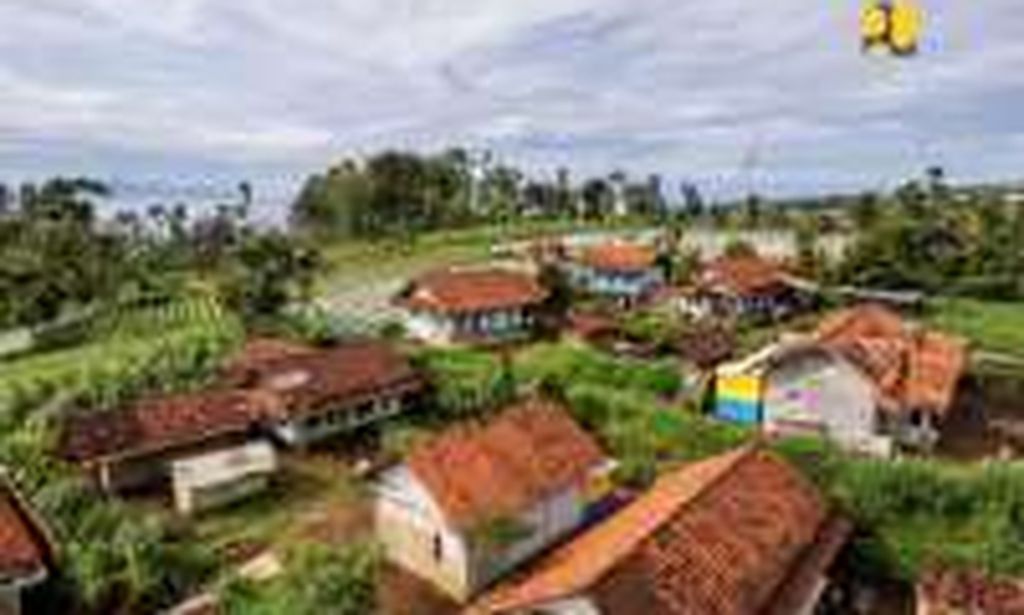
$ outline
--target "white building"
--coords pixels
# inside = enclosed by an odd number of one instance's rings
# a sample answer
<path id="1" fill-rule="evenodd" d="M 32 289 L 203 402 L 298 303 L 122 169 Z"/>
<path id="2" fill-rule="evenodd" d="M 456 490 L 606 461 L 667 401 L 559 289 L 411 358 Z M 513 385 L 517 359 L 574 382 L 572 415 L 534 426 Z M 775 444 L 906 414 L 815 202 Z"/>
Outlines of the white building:
<path id="1" fill-rule="evenodd" d="M 406 462 L 384 473 L 380 480 L 376 516 L 377 535 L 390 560 L 430 582 L 457 600 L 464 601 L 583 524 L 592 504 L 606 494 L 612 463 L 603 455 L 595 442 L 558 405 L 533 399 L 510 408 L 485 424 L 456 426 L 412 453 Z"/>
<path id="2" fill-rule="evenodd" d="M 422 388 L 422 380 L 407 359 L 387 344 L 375 341 L 350 341 L 330 348 L 315 348 L 271 340 L 256 340 L 248 344 L 228 369 L 227 377 L 235 386 L 256 391 L 272 402 L 271 411 L 265 420 L 276 439 L 290 446 L 304 446 L 393 417 L 411 407 Z"/>
<path id="3" fill-rule="evenodd" d="M 266 489 L 272 476 L 277 471 L 277 460 L 275 450 L 269 442 L 252 442 L 242 446 L 220 450 L 210 453 L 172 462 L 171 477 L 176 507 L 179 513 L 188 515 L 229 504 L 249 497 Z"/>
<path id="4" fill-rule="evenodd" d="M 497 343 L 522 339 L 531 336 L 536 310 L 546 297 L 546 292 L 534 277 L 526 273 L 496 268 L 445 271 L 430 273 L 413 280 L 394 301 L 405 313 L 405 327 L 411 336 L 434 344 L 467 343 Z"/>
<path id="5" fill-rule="evenodd" d="M 575 286 L 592 294 L 610 297 L 628 303 L 633 303 L 645 297 L 664 284 L 664 274 L 656 264 L 657 254 L 653 248 L 645 245 L 613 241 L 607 243 L 586 247 L 569 266 L 571 278 Z"/>
<path id="6" fill-rule="evenodd" d="M 839 311 L 826 318 L 811 337 L 786 340 L 740 363 L 718 369 L 719 390 L 729 389 L 724 381 L 742 374 L 759 379 L 758 413 L 765 432 L 782 435 L 807 434 L 823 436 L 852 451 L 888 456 L 899 446 L 927 450 L 937 442 L 942 424 L 954 405 L 955 396 L 966 366 L 966 347 L 962 340 L 933 331 L 926 331 L 903 321 L 899 315 L 875 304 Z"/>

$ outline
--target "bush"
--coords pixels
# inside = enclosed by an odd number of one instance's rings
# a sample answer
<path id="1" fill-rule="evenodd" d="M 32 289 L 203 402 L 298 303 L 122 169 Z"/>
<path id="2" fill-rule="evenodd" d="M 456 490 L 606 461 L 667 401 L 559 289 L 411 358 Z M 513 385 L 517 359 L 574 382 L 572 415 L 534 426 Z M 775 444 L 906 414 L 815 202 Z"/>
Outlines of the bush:
<path id="1" fill-rule="evenodd" d="M 227 615 L 243 615 L 288 613 L 298 615 L 319 615 L 323 613 L 338 615 L 363 615 L 374 612 L 376 604 L 375 594 L 381 559 L 376 549 L 366 545 L 357 545 L 343 549 L 319 545 L 307 544 L 300 546 L 287 555 L 284 573 L 271 581 L 258 584 L 239 579 L 228 583 L 221 592 L 221 606 Z"/>
<path id="2" fill-rule="evenodd" d="M 516 374 L 522 383 L 535 383 L 545 382 L 558 385 L 562 390 L 578 384 L 594 384 L 620 390 L 667 397 L 675 395 L 681 387 L 681 379 L 678 366 L 671 360 L 658 362 L 633 360 L 613 357 L 591 348 L 566 344 L 542 344 L 529 349 L 516 358 Z"/>

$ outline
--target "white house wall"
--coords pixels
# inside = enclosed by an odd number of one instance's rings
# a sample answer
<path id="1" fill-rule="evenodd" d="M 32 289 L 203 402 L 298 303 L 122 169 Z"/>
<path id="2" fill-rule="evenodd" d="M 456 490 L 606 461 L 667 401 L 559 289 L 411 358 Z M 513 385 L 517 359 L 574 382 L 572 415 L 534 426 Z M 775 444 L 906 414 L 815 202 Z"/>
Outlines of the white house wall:
<path id="1" fill-rule="evenodd" d="M 766 429 L 771 430 L 777 428 L 784 429 L 787 424 L 819 425 L 831 439 L 848 448 L 873 450 L 880 445 L 875 441 L 879 436 L 878 411 L 873 386 L 859 371 L 844 360 L 826 352 L 808 351 L 795 353 L 784 358 L 766 374 L 763 410 Z"/>
<path id="2" fill-rule="evenodd" d="M 411 572 L 429 581 L 457 600 L 466 600 L 472 592 L 469 576 L 467 549 L 462 535 L 448 527 L 433 501 L 405 465 L 385 472 L 379 482 L 375 518 L 377 537 L 389 559 Z M 441 546 L 441 559 L 436 558 L 435 543 L 439 538 Z"/>
<path id="3" fill-rule="evenodd" d="M 553 495 L 537 504 L 518 518 L 531 530 L 528 536 L 498 552 L 476 552 L 476 576 L 472 583 L 478 588 L 488 585 L 506 573 L 512 570 L 554 542 L 562 538 L 582 524 L 586 507 L 583 495 L 579 488 L 571 487 Z"/>
<path id="4" fill-rule="evenodd" d="M 450 314 L 417 310 L 407 312 L 405 323 L 408 334 L 412 337 L 433 344 L 448 344 L 457 341 L 460 337 L 473 338 L 496 338 L 515 337 L 526 332 L 532 321 L 523 308 L 515 307 L 474 313 Z"/>

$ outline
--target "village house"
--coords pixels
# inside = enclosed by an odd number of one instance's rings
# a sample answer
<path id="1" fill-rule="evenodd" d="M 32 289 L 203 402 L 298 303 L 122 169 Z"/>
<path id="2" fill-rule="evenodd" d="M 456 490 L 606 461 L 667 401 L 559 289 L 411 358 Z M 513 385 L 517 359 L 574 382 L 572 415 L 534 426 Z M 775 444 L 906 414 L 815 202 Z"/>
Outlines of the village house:
<path id="1" fill-rule="evenodd" d="M 751 389 L 751 422 L 761 422 L 765 431 L 772 434 L 814 434 L 824 436 L 851 450 L 887 456 L 900 446 L 927 450 L 937 442 L 942 422 L 950 412 L 967 362 L 965 341 L 906 322 L 897 314 L 878 305 L 864 305 L 837 312 L 826 318 L 811 337 L 791 339 L 770 348 L 738 369 L 734 365 L 719 371 L 719 414 L 729 414 L 730 397 L 742 397 L 740 389 Z"/>
<path id="2" fill-rule="evenodd" d="M 724 255 L 705 264 L 697 274 L 691 287 L 684 289 L 679 298 L 679 307 L 683 313 L 695 318 L 702 318 L 711 316 L 722 317 L 778 319 L 797 311 L 807 300 L 809 286 L 788 273 L 777 263 L 753 254 Z"/>
<path id="3" fill-rule="evenodd" d="M 329 348 L 316 348 L 274 340 L 256 340 L 249 343 L 225 370 L 225 380 L 235 387 L 256 392 L 271 400 L 272 413 L 264 418 L 275 439 L 289 446 L 304 447 L 334 436 L 393 417 L 413 406 L 423 387 L 423 380 L 407 359 L 387 344 L 376 341 L 349 341 Z"/>
<path id="4" fill-rule="evenodd" d="M 461 602 L 584 524 L 609 489 L 609 475 L 615 464 L 605 456 L 592 438 L 556 403 L 533 399 L 515 404 L 484 423 L 458 425 L 413 451 L 404 463 L 383 473 L 380 479 L 376 515 L 377 535 L 390 559 Z"/>
<path id="5" fill-rule="evenodd" d="M 128 491 L 164 485 L 169 482 L 173 462 L 206 454 L 213 451 L 234 449 L 260 437 L 258 427 L 262 418 L 273 411 L 272 400 L 250 391 L 232 390 L 212 390 L 169 396 L 148 398 L 117 410 L 80 413 L 69 418 L 62 435 L 61 452 L 65 458 L 78 464 L 91 475 L 101 489 L 110 492 Z"/>
<path id="6" fill-rule="evenodd" d="M 537 311 L 548 293 L 533 276 L 524 272 L 495 268 L 483 269 L 450 270 L 429 273 L 413 280 L 397 296 L 394 303 L 404 311 L 406 331 L 413 337 L 429 343 L 442 344 L 461 343 L 498 343 L 528 338 L 532 332 Z"/>
<path id="7" fill-rule="evenodd" d="M 582 248 L 569 265 L 569 276 L 575 286 L 591 294 L 613 298 L 625 304 L 633 304 L 650 295 L 664 283 L 664 273 L 657 263 L 657 251 L 652 247 L 636 243 L 612 241 Z"/>
<path id="8" fill-rule="evenodd" d="M 41 586 L 49 577 L 53 560 L 53 546 L 46 529 L 39 518 L 35 516 L 28 504 L 19 494 L 0 468 L 0 615 L 16 615 L 28 611 L 24 604 L 29 594 Z"/>
<path id="9" fill-rule="evenodd" d="M 351 342 L 332 348 L 320 349 L 274 340 L 257 340 L 250 342 L 226 368 L 218 387 L 201 391 L 144 399 L 116 411 L 83 413 L 70 418 L 64 430 L 61 446 L 64 456 L 85 468 L 105 491 L 122 491 L 161 486 L 171 481 L 179 508 L 188 513 L 197 502 L 220 502 L 230 493 L 246 496 L 277 468 L 267 443 L 270 439 L 289 446 L 306 446 L 319 440 L 393 416 L 411 404 L 423 383 L 406 360 L 385 345 L 375 342 Z"/>
<path id="10" fill-rule="evenodd" d="M 628 505 L 552 551 L 518 574 L 484 594 L 467 609 L 470 614 L 625 615 L 652 613 L 698 614 L 811 613 L 829 589 L 831 569 L 849 534 L 850 523 L 830 511 L 825 500 L 801 474 L 772 453 L 755 445 L 682 467 L 660 478 L 650 489 Z"/>

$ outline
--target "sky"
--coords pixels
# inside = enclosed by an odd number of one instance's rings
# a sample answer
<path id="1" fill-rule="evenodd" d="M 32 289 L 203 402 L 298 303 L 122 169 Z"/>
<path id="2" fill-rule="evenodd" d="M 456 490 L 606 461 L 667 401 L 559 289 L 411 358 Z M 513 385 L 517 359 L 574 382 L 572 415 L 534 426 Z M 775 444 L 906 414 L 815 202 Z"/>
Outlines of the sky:
<path id="1" fill-rule="evenodd" d="M 451 145 L 494 150 L 497 158 L 543 176 L 564 165 L 577 176 L 623 169 L 636 176 L 660 172 L 670 186 L 686 178 L 714 196 L 752 191 L 774 195 L 883 188 L 938 163 L 955 179 L 974 181 L 1024 178 L 1024 13 L 1018 0 L 918 0 L 926 12 L 926 37 L 917 56 L 906 60 L 861 53 L 858 36 L 858 0 L 0 0 L 0 178 L 38 177 L 59 173 L 84 174 L 138 184 L 227 184 L 247 178 L 266 194 L 291 191 L 306 176 L 347 155 L 365 155 L 386 147 L 432 151 Z"/>

